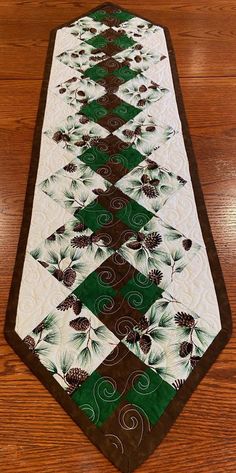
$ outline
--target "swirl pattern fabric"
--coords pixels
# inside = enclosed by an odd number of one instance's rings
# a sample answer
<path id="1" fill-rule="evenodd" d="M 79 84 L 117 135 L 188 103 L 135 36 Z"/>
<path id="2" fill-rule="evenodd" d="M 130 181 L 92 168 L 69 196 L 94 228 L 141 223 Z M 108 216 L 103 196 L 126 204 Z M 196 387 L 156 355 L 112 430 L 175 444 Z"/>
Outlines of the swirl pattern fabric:
<path id="1" fill-rule="evenodd" d="M 57 29 L 50 44 L 47 72 L 43 88 L 42 108 L 39 114 L 24 219 L 8 309 L 5 332 L 9 343 L 95 444 L 123 472 L 131 472 L 147 458 L 167 432 L 189 396 L 227 341 L 230 331 L 230 315 L 223 281 L 203 202 L 177 81 L 172 50 L 167 30 L 112 4 L 105 4 L 74 21 Z"/>

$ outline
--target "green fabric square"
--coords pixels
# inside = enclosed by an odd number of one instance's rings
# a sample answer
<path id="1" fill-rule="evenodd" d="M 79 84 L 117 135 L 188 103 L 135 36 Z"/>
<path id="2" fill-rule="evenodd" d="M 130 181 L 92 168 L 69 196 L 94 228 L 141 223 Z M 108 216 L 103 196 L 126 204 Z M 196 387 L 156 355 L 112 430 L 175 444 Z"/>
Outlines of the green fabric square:
<path id="1" fill-rule="evenodd" d="M 126 122 L 133 118 L 139 113 L 140 113 L 140 109 L 138 109 L 135 107 L 127 103 L 123 102 L 113 109 L 113 113 L 114 113 L 124 120 Z"/>
<path id="2" fill-rule="evenodd" d="M 95 147 L 92 147 L 87 150 L 81 155 L 80 154 L 79 159 L 89 166 L 95 171 L 107 162 L 110 158 L 108 154 L 99 150 L 99 149 Z"/>
<path id="3" fill-rule="evenodd" d="M 113 220 L 113 218 L 112 213 L 107 210 L 104 208 L 95 200 L 81 210 L 76 210 L 75 214 L 74 215 L 75 217 L 80 219 L 80 221 L 84 222 L 87 227 L 88 227 L 95 232 L 96 231 Z"/>
<path id="4" fill-rule="evenodd" d="M 125 156 L 126 159 L 124 163 L 122 163 L 124 167 L 130 170 L 131 170 L 135 167 L 142 161 L 143 161 L 144 157 L 141 153 L 131 146 L 126 149 L 122 151 L 122 155 Z"/>
<path id="5" fill-rule="evenodd" d="M 80 387 L 73 393 L 71 397 L 73 400 L 90 419 L 97 427 L 100 427 L 112 414 L 115 410 L 119 404 L 120 400 L 120 396 L 119 392 L 114 390 L 111 395 L 111 387 L 110 383 L 106 381 L 103 377 L 101 377 L 97 371 L 94 371 Z M 99 391 L 101 385 L 103 396 L 96 395 Z M 109 398 L 108 395 L 106 401 L 106 394 L 104 393 L 109 393 Z"/>
<path id="6" fill-rule="evenodd" d="M 86 16 L 88 16 L 92 18 L 96 21 L 101 21 L 102 23 L 102 19 L 106 16 L 107 16 L 107 13 L 103 10 L 97 10 L 97 11 L 90 13 Z"/>
<path id="7" fill-rule="evenodd" d="M 107 115 L 108 111 L 107 112 L 106 108 L 101 105 L 95 100 L 94 100 L 90 103 L 85 105 L 81 108 L 80 113 L 84 114 L 91 120 L 96 122 L 100 119 Z"/>
<path id="8" fill-rule="evenodd" d="M 101 35 L 96 35 L 96 36 L 91 38 L 85 41 L 89 44 L 95 48 L 104 48 L 108 43 L 107 39 Z"/>
<path id="9" fill-rule="evenodd" d="M 107 76 L 108 72 L 102 67 L 98 65 L 96 65 L 86 70 L 83 74 L 85 77 L 89 77 L 93 80 L 96 81 L 102 79 Z"/>
<path id="10" fill-rule="evenodd" d="M 135 43 L 135 41 L 131 38 L 124 34 L 115 39 L 113 42 L 115 44 L 121 48 L 124 49 L 126 49 L 134 45 Z"/>
<path id="11" fill-rule="evenodd" d="M 112 14 L 116 17 L 123 22 L 127 21 L 135 17 L 134 16 L 134 15 L 125 11 L 120 11 Z"/>
<path id="12" fill-rule="evenodd" d="M 138 71 L 131 70 L 128 66 L 124 66 L 119 69 L 114 71 L 113 74 L 122 79 L 125 81 L 127 81 L 135 77 L 138 73 Z"/>
<path id="13" fill-rule="evenodd" d="M 120 220 L 133 230 L 135 231 L 139 231 L 141 227 L 143 227 L 153 216 L 153 214 L 140 205 L 135 201 L 134 200 L 130 200 L 128 204 L 122 208 L 115 214 L 116 218 Z"/>
<path id="14" fill-rule="evenodd" d="M 149 308 L 157 299 L 161 298 L 161 294 L 163 293 L 163 289 L 157 286 L 153 283 L 141 273 L 137 273 L 134 277 L 127 282 L 120 290 L 120 292 L 128 302 L 130 306 L 136 309 L 143 314 L 146 313 Z"/>
<path id="15" fill-rule="evenodd" d="M 114 297 L 116 294 L 115 290 L 109 285 L 103 282 L 101 285 L 101 280 L 99 274 L 95 272 L 92 272 L 74 291 L 74 293 L 97 317 L 102 310 L 103 310 L 107 303 L 107 297 Z"/>
<path id="16" fill-rule="evenodd" d="M 169 403 L 174 397 L 177 391 L 170 385 L 166 382 L 156 373 L 151 369 L 148 368 L 137 380 L 133 388 L 126 394 L 126 398 L 129 402 L 135 406 L 139 407 L 141 412 L 146 414 L 151 424 L 155 425 L 165 410 Z"/>

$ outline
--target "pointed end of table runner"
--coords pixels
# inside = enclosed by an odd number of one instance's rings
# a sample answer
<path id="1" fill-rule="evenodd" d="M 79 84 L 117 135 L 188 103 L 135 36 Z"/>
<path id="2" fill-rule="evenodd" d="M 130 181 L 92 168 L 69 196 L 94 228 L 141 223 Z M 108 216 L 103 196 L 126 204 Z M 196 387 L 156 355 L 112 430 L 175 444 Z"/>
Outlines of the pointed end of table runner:
<path id="1" fill-rule="evenodd" d="M 89 438 L 121 472 L 130 473 L 143 463 L 163 439 L 200 381 L 226 344 L 231 334 L 231 315 L 223 278 L 207 215 L 187 124 L 172 46 L 167 28 L 152 23 L 112 3 L 108 2 L 56 29 L 51 36 L 36 128 L 22 225 L 5 323 L 5 338 L 15 351 Z M 175 107 L 176 97 L 181 124 Z"/>

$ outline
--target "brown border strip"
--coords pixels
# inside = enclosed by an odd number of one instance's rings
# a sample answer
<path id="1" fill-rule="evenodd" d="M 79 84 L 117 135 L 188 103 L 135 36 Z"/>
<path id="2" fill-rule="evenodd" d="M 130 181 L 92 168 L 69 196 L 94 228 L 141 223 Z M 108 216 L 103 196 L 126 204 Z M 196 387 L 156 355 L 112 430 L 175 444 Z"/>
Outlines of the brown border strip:
<path id="1" fill-rule="evenodd" d="M 200 381 L 206 373 L 230 338 L 232 327 L 231 313 L 221 269 L 208 218 L 198 174 L 197 165 L 189 132 L 177 70 L 176 62 L 168 28 L 161 25 L 157 25 L 164 29 L 166 38 L 179 113 L 182 124 L 185 146 L 189 161 L 191 178 L 201 227 L 207 251 L 221 316 L 222 329 L 210 346 L 195 370 L 191 374 L 183 386 L 178 392 L 152 431 L 152 437 L 148 436 L 144 441 L 143 446 L 137 457 L 134 452 L 133 458 L 124 458 L 124 461 L 116 455 L 109 441 L 102 437 L 102 433 L 89 420 L 85 415 L 58 384 L 44 366 L 29 351 L 14 329 L 15 325 L 19 293 L 25 256 L 28 234 L 30 226 L 36 177 L 40 153 L 41 137 L 47 94 L 47 90 L 51 67 L 54 45 L 57 31 L 83 16 L 107 5 L 119 6 L 111 3 L 104 3 L 77 18 L 57 27 L 51 32 L 42 86 L 33 142 L 32 155 L 23 213 L 23 217 L 8 304 L 4 331 L 5 337 L 8 343 L 71 417 L 82 429 L 97 447 L 124 473 L 130 473 L 142 463 L 155 449 L 167 433 Z M 120 7 L 123 11 L 129 11 L 124 8 Z"/>

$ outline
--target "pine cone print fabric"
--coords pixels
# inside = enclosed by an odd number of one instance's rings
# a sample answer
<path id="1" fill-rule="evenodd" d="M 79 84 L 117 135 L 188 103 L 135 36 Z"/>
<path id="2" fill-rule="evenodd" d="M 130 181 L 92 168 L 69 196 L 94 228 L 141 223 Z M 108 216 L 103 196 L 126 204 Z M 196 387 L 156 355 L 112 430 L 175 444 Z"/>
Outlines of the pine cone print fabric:
<path id="1" fill-rule="evenodd" d="M 224 285 L 208 223 L 188 134 L 168 31 L 113 4 L 104 4 L 55 31 L 50 45 L 51 67 L 45 79 L 45 107 L 42 111 L 42 126 L 36 139 L 30 185 L 5 326 L 6 338 L 20 356 L 96 446 L 124 473 L 130 473 L 148 457 L 168 431 L 190 395 L 228 339 L 230 331 L 230 317 Z"/>

